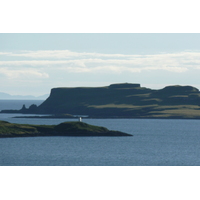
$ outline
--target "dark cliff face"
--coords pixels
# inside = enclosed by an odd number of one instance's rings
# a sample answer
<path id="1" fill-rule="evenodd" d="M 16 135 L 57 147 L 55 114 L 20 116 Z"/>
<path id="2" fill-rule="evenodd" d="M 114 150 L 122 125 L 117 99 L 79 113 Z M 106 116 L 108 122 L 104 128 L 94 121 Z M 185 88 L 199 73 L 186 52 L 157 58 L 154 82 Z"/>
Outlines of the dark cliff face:
<path id="1" fill-rule="evenodd" d="M 176 117 L 191 117 L 195 111 L 195 116 L 200 117 L 200 93 L 198 89 L 191 86 L 168 86 L 159 90 L 154 90 L 140 86 L 140 84 L 134 84 L 124 83 L 122 84 L 114 84 L 104 87 L 88 87 L 66 88 L 53 88 L 49 97 L 39 106 L 30 106 L 28 109 L 24 108 L 19 112 L 25 113 L 46 114 L 64 114 L 66 113 L 74 115 L 86 115 L 90 117 L 155 117 L 159 116 Z"/>
<path id="2" fill-rule="evenodd" d="M 121 116 L 125 115 L 129 116 L 133 115 L 133 107 L 141 106 L 145 107 L 138 110 L 134 108 L 134 115 L 140 115 L 150 111 L 149 110 L 148 106 L 157 105 L 171 105 L 184 104 L 199 105 L 200 101 L 200 94 L 199 90 L 193 87 L 189 86 L 169 86 L 159 90 L 153 90 L 146 88 L 140 87 L 140 84 L 113 84 L 109 86 L 105 87 L 100 87 L 92 88 L 88 87 L 78 88 L 56 88 L 52 89 L 49 98 L 41 104 L 38 108 L 38 113 L 49 113 L 53 114 L 60 113 L 65 113 L 86 115 L 95 116 Z"/>
<path id="3" fill-rule="evenodd" d="M 141 88 L 139 84 L 114 84 L 106 87 L 86 88 L 55 88 L 51 90 L 50 97 L 42 104 L 38 108 L 39 112 L 50 113 L 60 113 L 81 114 L 86 115 L 104 111 L 99 109 L 94 108 L 93 106 L 99 106 L 111 104 L 129 104 L 133 103 L 131 95 L 138 94 L 143 94 L 149 92 L 150 90 L 145 88 Z M 107 115 L 110 111 L 107 108 Z"/>
<path id="4" fill-rule="evenodd" d="M 107 87 L 111 88 L 115 89 L 113 88 L 118 89 L 123 89 L 127 88 L 125 89 L 130 88 L 140 87 L 140 84 L 125 83 L 121 83 L 123 84 L 112 84 L 109 86 Z"/>

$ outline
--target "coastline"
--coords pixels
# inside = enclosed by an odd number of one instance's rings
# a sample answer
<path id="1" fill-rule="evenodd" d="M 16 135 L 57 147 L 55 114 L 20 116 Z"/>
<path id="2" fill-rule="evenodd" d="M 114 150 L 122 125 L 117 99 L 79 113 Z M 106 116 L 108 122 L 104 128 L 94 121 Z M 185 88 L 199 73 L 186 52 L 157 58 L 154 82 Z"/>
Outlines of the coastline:
<path id="1" fill-rule="evenodd" d="M 200 120 L 200 117 L 184 117 L 178 116 L 162 117 L 156 117 L 140 116 L 136 117 L 118 116 L 91 116 L 89 117 L 82 117 L 82 119 L 187 119 L 187 120 L 189 119 Z M 78 121 L 78 117 L 66 117 L 50 115 L 48 116 L 40 116 L 35 115 L 31 116 L 16 116 L 11 118 L 30 118 L 53 119 L 77 119 Z"/>

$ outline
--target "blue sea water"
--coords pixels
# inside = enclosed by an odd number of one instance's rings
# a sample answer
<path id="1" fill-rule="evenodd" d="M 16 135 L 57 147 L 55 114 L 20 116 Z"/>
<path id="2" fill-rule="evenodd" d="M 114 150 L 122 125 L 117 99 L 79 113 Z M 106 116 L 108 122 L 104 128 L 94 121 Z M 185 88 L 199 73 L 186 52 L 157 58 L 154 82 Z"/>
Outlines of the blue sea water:
<path id="1" fill-rule="evenodd" d="M 133 134 L 133 137 L 40 137 L 18 138 L 0 138 L 0 166 L 200 166 L 200 120 L 144 119 L 87 119 L 83 118 L 84 122 L 95 125 L 107 127 L 108 129 L 122 131 L 128 133 Z M 45 124 L 58 124 L 65 121 L 74 121 L 74 119 L 33 119 L 11 118 L 17 114 L 0 114 L 0 120 L 5 120 L 14 123 Z M 6 101 L 0 101 L 0 109 L 9 109 L 12 103 L 12 109 L 20 109 L 23 104 L 29 103 L 30 106 L 33 102 L 38 105 L 43 101 L 38 102 L 18 100 L 18 102 Z"/>

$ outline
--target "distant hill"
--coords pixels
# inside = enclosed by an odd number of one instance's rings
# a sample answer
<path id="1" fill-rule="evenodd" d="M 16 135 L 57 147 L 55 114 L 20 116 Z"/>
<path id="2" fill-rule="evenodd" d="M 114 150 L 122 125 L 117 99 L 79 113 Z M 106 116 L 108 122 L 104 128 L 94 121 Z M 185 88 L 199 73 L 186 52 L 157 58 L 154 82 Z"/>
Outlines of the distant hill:
<path id="1" fill-rule="evenodd" d="M 113 84 L 109 86 L 101 87 L 87 87 L 65 88 L 53 88 L 49 97 L 39 106 L 33 105 L 28 108 L 24 107 L 20 110 L 15 112 L 41 114 L 60 114 L 85 115 L 96 118 L 114 118 L 112 117 L 121 118 L 181 118 L 200 119 L 200 92 L 197 88 L 190 86 L 185 86 L 175 85 L 166 87 L 158 90 L 142 87 L 138 84 L 123 83 L 121 84 Z M 3 112 L 13 112 L 12 110 L 2 111 Z"/>
<path id="2" fill-rule="evenodd" d="M 1 92 L 0 93 L 0 100 L 14 100 L 12 99 L 19 100 L 44 100 L 50 95 L 48 94 L 47 94 L 35 97 L 36 96 L 28 95 L 23 95 L 25 96 L 21 95 L 11 95 L 7 93 Z"/>

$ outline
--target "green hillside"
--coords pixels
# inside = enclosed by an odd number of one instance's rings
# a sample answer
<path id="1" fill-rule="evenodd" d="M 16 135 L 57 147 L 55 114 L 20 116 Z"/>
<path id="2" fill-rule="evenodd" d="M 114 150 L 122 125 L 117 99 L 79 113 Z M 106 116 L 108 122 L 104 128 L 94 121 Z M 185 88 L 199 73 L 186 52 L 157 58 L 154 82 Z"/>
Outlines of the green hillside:
<path id="1" fill-rule="evenodd" d="M 111 131 L 106 128 L 87 124 L 82 122 L 65 122 L 58 125 L 39 125 L 21 124 L 17 124 L 11 123 L 4 121 L 0 121 L 0 137 L 20 137 L 51 136 L 133 136 L 119 131 Z"/>

